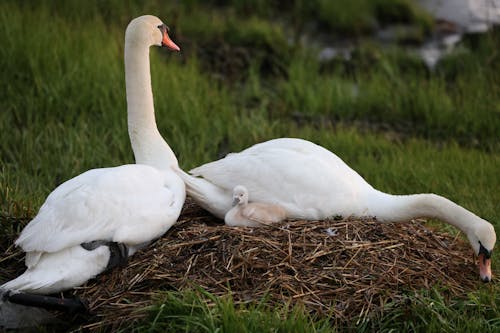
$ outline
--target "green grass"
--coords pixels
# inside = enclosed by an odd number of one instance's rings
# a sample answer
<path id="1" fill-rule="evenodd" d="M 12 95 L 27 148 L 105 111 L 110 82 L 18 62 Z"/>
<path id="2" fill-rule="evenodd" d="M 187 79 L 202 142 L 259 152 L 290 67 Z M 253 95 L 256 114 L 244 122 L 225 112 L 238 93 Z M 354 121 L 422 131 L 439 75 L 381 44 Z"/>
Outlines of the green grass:
<path id="1" fill-rule="evenodd" d="M 344 36 L 346 35 L 357 36 L 372 33 L 381 25 L 400 23 L 412 23 L 417 27 L 419 39 L 430 31 L 433 24 L 431 17 L 417 6 L 414 1 L 404 0 L 346 0 L 336 1 L 320 0 L 312 6 L 311 10 L 315 15 L 320 23 L 334 33 Z"/>
<path id="2" fill-rule="evenodd" d="M 429 33 L 433 25 L 432 17 L 420 8 L 414 1 L 408 0 L 338 0 L 334 1 L 324 0 L 315 0 L 307 1 L 301 0 L 287 1 L 245 0 L 227 0 L 201 1 L 191 0 L 190 5 L 204 5 L 209 3 L 220 8 L 229 8 L 241 16 L 245 16 L 249 13 L 274 21 L 278 16 L 281 21 L 291 22 L 295 32 L 307 29 L 311 30 L 311 26 L 316 26 L 312 29 L 315 33 L 319 30 L 327 33 L 345 37 L 346 35 L 356 37 L 372 33 L 380 26 L 399 23 L 410 23 L 415 25 L 420 36 Z"/>
<path id="3" fill-rule="evenodd" d="M 133 329 L 139 332 L 240 332 L 330 332 L 338 331 L 376 332 L 494 332 L 500 328 L 500 313 L 495 304 L 499 300 L 495 295 L 485 294 L 478 299 L 474 295 L 465 300 L 449 302 L 435 289 L 409 295 L 398 303 L 393 303 L 386 306 L 388 310 L 382 315 L 376 315 L 344 325 L 331 326 L 335 319 L 328 316 L 318 318 L 305 313 L 301 306 L 291 307 L 286 304 L 270 306 L 266 299 L 255 303 L 235 304 L 230 296 L 217 297 L 201 289 L 158 293 L 155 305 L 143 310 L 147 310 L 151 316 Z"/>
<path id="4" fill-rule="evenodd" d="M 498 59 L 498 55 L 492 52 L 500 40 L 500 34 L 496 33 L 482 37 L 480 42 L 487 45 L 477 51 L 474 55 L 468 54 L 461 58 L 454 56 L 444 60 L 443 67 L 438 69 L 437 73 L 430 75 L 415 56 L 405 55 L 399 50 L 383 50 L 373 45 L 362 46 L 355 61 L 356 67 L 349 73 L 345 73 L 344 64 L 334 64 L 327 73 L 322 73 L 320 65 L 313 59 L 302 56 L 293 59 L 288 71 L 289 80 L 282 81 L 276 97 L 276 109 L 286 116 L 292 110 L 314 120 L 326 118 L 333 122 L 359 120 L 372 123 L 383 123 L 405 133 L 436 141 L 446 140 L 452 138 L 464 145 L 472 145 L 487 150 L 498 150 L 498 128 L 500 128 L 499 86 L 500 82 L 496 74 L 500 67 L 487 59 Z"/>
<path id="5" fill-rule="evenodd" d="M 123 65 L 123 33 L 129 18 L 149 12 L 166 19 L 183 51 L 179 55 L 152 48 L 151 63 L 158 127 L 177 155 L 182 167 L 187 169 L 265 140 L 285 136 L 309 139 L 335 152 L 377 188 L 393 193 L 433 192 L 446 196 L 492 222 L 498 231 L 500 216 L 498 210 L 500 179 L 497 172 L 500 161 L 498 133 L 500 126 L 500 92 L 498 50 L 500 31 L 465 40 L 460 53 L 450 55 L 430 73 L 415 56 L 399 48 L 384 48 L 370 42 L 361 42 L 350 61 L 335 60 L 327 64 L 318 64 L 314 48 L 289 43 L 289 24 L 301 27 L 296 15 L 307 2 L 296 1 L 286 8 L 276 7 L 274 2 L 258 1 L 254 15 L 243 15 L 249 2 L 227 1 L 224 6 L 206 7 L 197 1 L 175 3 L 131 1 L 99 2 L 84 6 L 78 1 L 66 1 L 56 5 L 49 1 L 27 2 L 3 1 L 0 5 L 0 64 L 3 86 L 0 92 L 0 207 L 2 215 L 17 217 L 33 216 L 46 197 L 58 184 L 88 169 L 134 162 L 127 134 Z M 279 331 L 320 332 L 334 329 L 328 319 L 308 316 L 302 309 L 274 308 L 265 302 L 243 306 L 234 304 L 229 297 L 219 299 L 202 291 L 160 294 L 157 305 L 150 309 L 152 319 L 141 324 L 136 330 L 207 331 Z M 405 306 L 389 307 L 382 317 L 349 326 L 351 330 L 494 331 L 498 326 L 500 288 L 495 283 L 480 287 L 465 300 L 444 299 L 437 288 L 410 296 Z M 396 22 L 418 20 L 405 9 L 409 19 L 402 14 L 384 14 Z M 385 1 L 375 1 L 372 7 L 362 9 L 372 18 L 382 14 L 372 8 Z M 394 1 L 394 8 L 406 8 L 408 1 Z M 344 35 L 345 30 L 332 25 L 327 28 Z M 350 9 L 335 10 L 335 15 L 345 15 Z M 494 256 L 494 271 L 500 264 L 499 256 Z M 363 1 L 353 1 L 351 6 L 362 6 Z M 6 227 L 4 231 L 9 234 L 19 231 Z M 317 0 L 324 6 L 339 5 Z M 304 20 L 312 19 L 306 10 Z"/>
<path id="6" fill-rule="evenodd" d="M 175 292 L 162 293 L 157 296 L 157 304 L 148 309 L 151 316 L 135 329 L 139 331 L 158 332 L 270 332 L 331 332 L 331 327 L 327 319 L 315 320 L 298 307 L 292 309 L 285 304 L 279 309 L 270 307 L 265 299 L 258 303 L 246 304 L 235 304 L 230 296 L 217 297 L 201 289 Z"/>
<path id="7" fill-rule="evenodd" d="M 378 331 L 426 332 L 497 332 L 500 328 L 500 313 L 498 307 L 499 300 L 498 295 L 486 293 L 482 294 L 470 295 L 467 300 L 452 301 L 446 300 L 437 290 L 433 290 L 416 293 L 407 299 L 407 305 L 400 308 L 396 308 L 384 315 L 378 323 L 368 322 L 359 326 L 358 331 L 369 331 L 374 328 Z"/>

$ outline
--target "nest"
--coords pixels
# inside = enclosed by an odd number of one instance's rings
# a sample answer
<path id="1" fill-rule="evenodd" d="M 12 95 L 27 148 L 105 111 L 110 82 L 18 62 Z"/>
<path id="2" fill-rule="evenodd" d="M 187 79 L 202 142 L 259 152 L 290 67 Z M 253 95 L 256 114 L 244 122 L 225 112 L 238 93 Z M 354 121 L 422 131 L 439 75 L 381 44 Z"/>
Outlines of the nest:
<path id="1" fill-rule="evenodd" d="M 153 303 L 155 292 L 159 290 L 183 289 L 198 286 L 216 295 L 231 295 L 236 302 L 261 301 L 264 297 L 277 304 L 301 304 L 312 313 L 329 316 L 337 323 L 347 323 L 355 318 L 364 318 L 382 313 L 387 304 L 403 301 L 408 293 L 438 285 L 451 297 L 460 297 L 477 287 L 477 273 L 469 245 L 458 236 L 429 230 L 421 221 L 396 224 L 384 224 L 371 220 L 289 221 L 276 225 L 259 228 L 233 228 L 225 226 L 188 200 L 178 223 L 163 237 L 131 258 L 126 266 L 104 274 L 65 295 L 76 295 L 87 302 L 93 317 L 80 327 L 87 329 L 117 328 L 147 316 L 147 312 L 137 310 Z"/>

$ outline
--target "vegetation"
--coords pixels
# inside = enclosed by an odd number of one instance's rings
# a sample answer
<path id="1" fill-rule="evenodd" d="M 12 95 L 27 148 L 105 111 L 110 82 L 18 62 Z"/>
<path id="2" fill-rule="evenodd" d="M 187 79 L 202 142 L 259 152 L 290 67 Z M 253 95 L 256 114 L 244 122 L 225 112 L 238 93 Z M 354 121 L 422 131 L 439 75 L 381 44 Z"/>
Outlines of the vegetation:
<path id="1" fill-rule="evenodd" d="M 340 326 L 332 327 L 328 318 L 319 318 L 309 315 L 299 307 L 291 309 L 285 303 L 281 308 L 269 307 L 265 300 L 247 305 L 235 305 L 230 297 L 218 298 L 202 290 L 193 290 L 182 292 L 171 292 L 158 295 L 157 305 L 147 310 L 151 313 L 150 319 L 137 327 L 137 331 L 160 332 L 265 332 L 326 332 L 352 330 L 360 332 L 482 332 L 492 332 L 500 326 L 498 311 L 494 310 L 498 301 L 494 295 L 482 294 L 480 300 L 473 297 L 469 299 L 451 303 L 445 300 L 436 289 L 408 296 L 406 307 L 388 305 L 389 310 L 385 316 L 354 323 L 346 327 Z M 479 306 L 479 301 L 484 306 Z"/>
<path id="2" fill-rule="evenodd" d="M 392 22 L 415 24 L 425 36 L 432 27 L 431 19 L 409 0 L 347 1 L 293 1 L 285 5 L 278 1 L 186 1 L 178 2 L 119 0 L 89 2 L 15 1 L 5 0 L 0 5 L 0 64 L 3 86 L 0 92 L 0 207 L 3 217 L 32 217 L 47 196 L 58 184 L 88 169 L 134 162 L 127 134 L 123 65 L 123 36 L 126 25 L 131 18 L 148 12 L 163 18 L 172 29 L 174 39 L 182 48 L 181 54 L 168 53 L 164 50 L 152 50 L 152 71 L 158 127 L 178 156 L 181 166 L 187 169 L 265 140 L 285 136 L 305 138 L 332 150 L 379 189 L 394 193 L 434 192 L 446 196 L 492 222 L 500 230 L 498 207 L 500 182 L 498 175 L 500 112 L 499 52 L 500 32 L 496 30 L 463 40 L 460 52 L 449 55 L 431 72 L 414 54 L 399 46 L 383 47 L 364 38 L 376 29 Z M 158 299 L 158 306 L 150 310 L 153 321 L 145 323 L 137 330 L 235 331 L 323 331 L 332 329 L 324 318 L 312 318 L 300 309 L 274 309 L 264 303 L 242 307 L 234 305 L 229 298 L 216 299 L 204 293 L 164 293 Z M 500 326 L 499 287 L 495 282 L 472 293 L 467 300 L 448 300 L 441 297 L 439 289 L 408 296 L 407 308 L 389 308 L 386 315 L 377 322 L 351 324 L 359 330 L 386 330 L 493 331 Z M 319 32 L 355 37 L 357 47 L 349 60 L 336 58 L 326 63 L 319 63 L 315 43 L 300 43 L 302 34 L 315 35 Z M 203 298 L 215 299 L 216 307 L 208 307 Z M 494 256 L 493 269 L 500 266 L 500 257 Z M 20 231 L 5 226 L 7 234 Z"/>
<path id="3" fill-rule="evenodd" d="M 236 305 L 230 297 L 216 297 L 200 289 L 183 292 L 171 292 L 158 295 L 158 305 L 150 308 L 151 318 L 136 329 L 140 331 L 159 332 L 177 332 L 181 331 L 194 332 L 287 332 L 295 331 L 300 332 L 328 332 L 332 329 L 326 319 L 315 321 L 299 308 L 290 309 L 287 305 L 280 309 L 270 308 L 264 299 L 261 303 L 255 303 L 248 306 L 242 305 Z"/>

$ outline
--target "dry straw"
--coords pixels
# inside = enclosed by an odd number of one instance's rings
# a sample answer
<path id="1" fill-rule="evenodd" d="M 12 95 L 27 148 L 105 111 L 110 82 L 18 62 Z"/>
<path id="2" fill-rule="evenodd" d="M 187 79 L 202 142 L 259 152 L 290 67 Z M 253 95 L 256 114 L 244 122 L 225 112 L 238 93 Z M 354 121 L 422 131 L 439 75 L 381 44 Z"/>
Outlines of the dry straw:
<path id="1" fill-rule="evenodd" d="M 216 295 L 231 294 L 236 302 L 260 301 L 264 296 L 274 303 L 300 303 L 313 313 L 329 316 L 338 323 L 380 314 L 388 302 L 401 302 L 409 292 L 439 285 L 451 296 L 459 297 L 478 286 L 477 274 L 470 245 L 457 236 L 430 230 L 420 221 L 398 224 L 384 224 L 371 220 L 289 221 L 276 225 L 259 228 L 233 228 L 225 226 L 188 200 L 179 221 L 166 235 L 132 257 L 126 267 L 118 268 L 64 295 L 76 295 L 85 300 L 94 316 L 82 326 L 87 329 L 116 328 L 148 314 L 137 310 L 152 303 L 155 291 L 188 288 L 197 285 Z M 6 274 L 14 276 L 22 271 L 22 255 L 9 247 L 0 261 L 1 266 L 9 262 L 10 269 Z"/>

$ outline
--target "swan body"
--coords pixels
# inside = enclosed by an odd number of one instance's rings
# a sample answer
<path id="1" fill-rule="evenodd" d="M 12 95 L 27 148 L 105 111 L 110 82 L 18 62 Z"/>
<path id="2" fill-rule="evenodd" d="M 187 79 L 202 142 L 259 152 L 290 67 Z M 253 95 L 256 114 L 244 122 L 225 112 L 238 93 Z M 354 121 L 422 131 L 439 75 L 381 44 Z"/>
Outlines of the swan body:
<path id="1" fill-rule="evenodd" d="M 10 290 L 40 294 L 49 294 L 79 286 L 105 270 L 114 258 L 112 244 L 117 244 L 124 249 L 123 257 L 130 256 L 140 248 L 165 233 L 177 220 L 185 199 L 185 184 L 173 169 L 177 167 L 177 159 L 158 131 L 155 121 L 149 66 L 149 49 L 151 45 L 166 46 L 174 50 L 180 49 L 168 38 L 166 26 L 155 16 L 142 16 L 131 21 L 125 34 L 125 63 L 129 132 L 137 164 L 90 170 L 61 184 L 49 195 L 36 216 L 23 230 L 15 243 L 26 252 L 26 271 L 21 276 L 0 286 L 0 291 Z"/>
<path id="2" fill-rule="evenodd" d="M 357 173 L 333 153 L 322 147 L 306 140 L 291 138 L 280 138 L 257 144 L 238 153 L 228 154 L 225 158 L 205 164 L 190 171 L 190 174 L 178 171 L 185 182 L 187 192 L 196 202 L 219 218 L 223 218 L 231 208 L 232 189 L 239 184 L 248 188 L 250 201 L 278 205 L 285 210 L 287 218 L 317 220 L 339 215 L 346 217 L 374 217 L 381 222 L 402 222 L 417 218 L 436 218 L 455 226 L 466 234 L 475 252 L 480 258 L 480 274 L 483 281 L 491 280 L 490 256 L 496 241 L 496 235 L 492 225 L 464 208 L 443 197 L 433 194 L 393 195 L 376 190 Z"/>
<path id="3" fill-rule="evenodd" d="M 244 186 L 238 185 L 233 190 L 233 207 L 226 213 L 224 219 L 227 226 L 241 226 L 258 227 L 264 225 L 280 222 L 286 218 L 286 214 L 283 208 L 277 205 L 270 204 L 266 203 L 254 202 L 249 203 L 248 200 L 249 195 L 247 190 Z"/>

